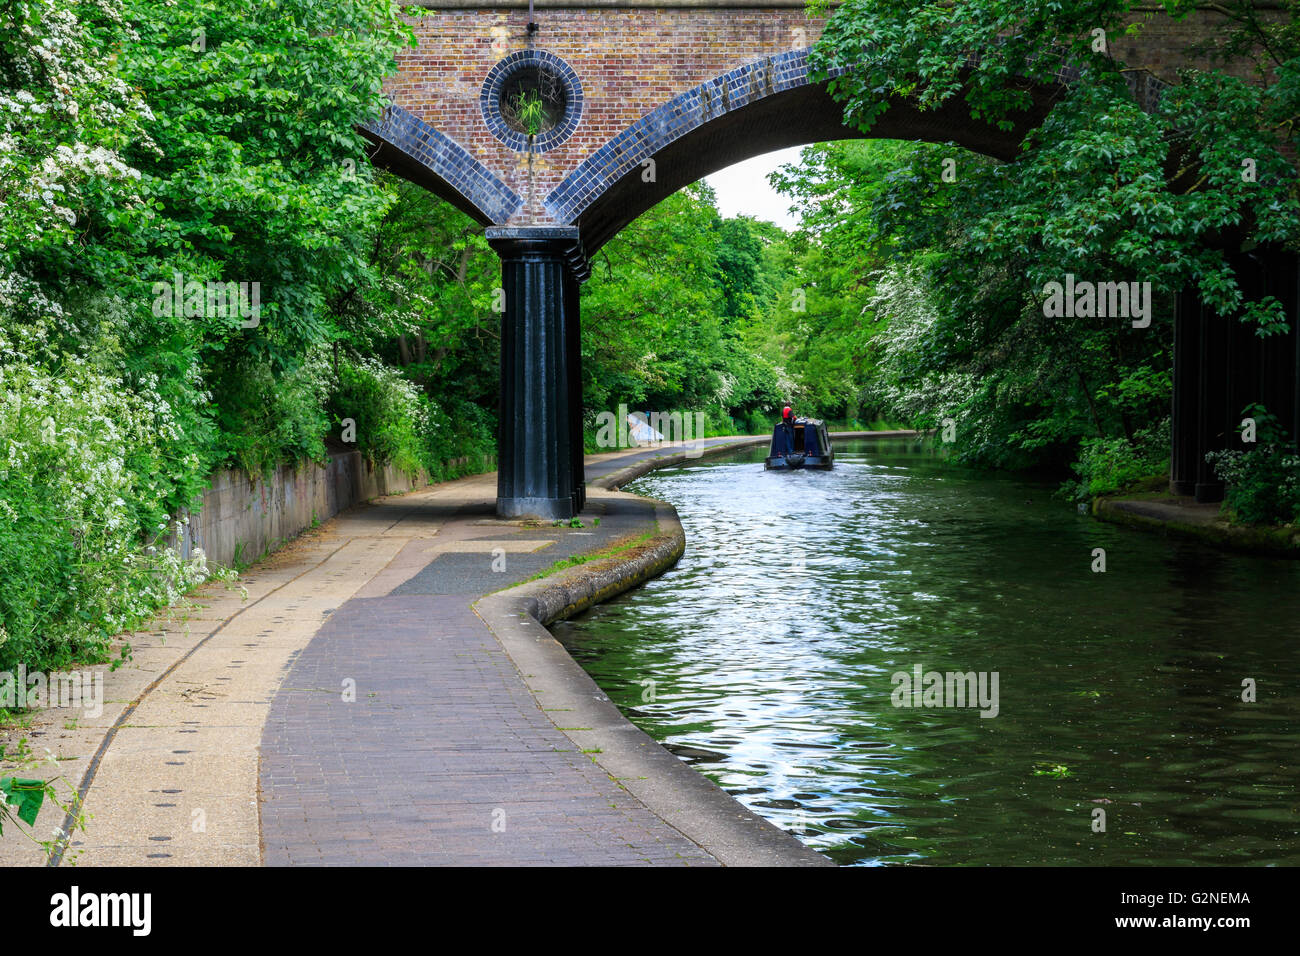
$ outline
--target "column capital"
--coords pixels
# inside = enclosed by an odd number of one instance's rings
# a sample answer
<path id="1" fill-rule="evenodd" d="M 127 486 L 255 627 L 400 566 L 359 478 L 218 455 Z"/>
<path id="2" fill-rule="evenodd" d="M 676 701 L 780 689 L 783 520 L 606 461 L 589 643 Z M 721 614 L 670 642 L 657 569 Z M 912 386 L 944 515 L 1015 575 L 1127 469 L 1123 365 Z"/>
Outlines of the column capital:
<path id="1" fill-rule="evenodd" d="M 486 228 L 485 235 L 489 244 L 502 259 L 530 257 L 552 257 L 564 259 L 576 281 L 585 282 L 591 275 L 590 263 L 577 226 L 491 226 Z"/>

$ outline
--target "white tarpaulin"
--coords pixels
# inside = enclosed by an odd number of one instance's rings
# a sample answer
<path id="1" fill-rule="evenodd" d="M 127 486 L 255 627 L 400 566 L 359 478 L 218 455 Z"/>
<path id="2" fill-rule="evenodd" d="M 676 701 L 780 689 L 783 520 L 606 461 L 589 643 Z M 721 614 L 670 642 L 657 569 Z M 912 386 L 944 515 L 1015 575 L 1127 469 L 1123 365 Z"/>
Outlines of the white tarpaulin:
<path id="1" fill-rule="evenodd" d="M 629 437 L 638 443 L 647 442 L 664 442 L 664 436 L 650 426 L 645 416 L 639 413 L 632 413 L 627 416 L 627 421 L 629 428 Z"/>

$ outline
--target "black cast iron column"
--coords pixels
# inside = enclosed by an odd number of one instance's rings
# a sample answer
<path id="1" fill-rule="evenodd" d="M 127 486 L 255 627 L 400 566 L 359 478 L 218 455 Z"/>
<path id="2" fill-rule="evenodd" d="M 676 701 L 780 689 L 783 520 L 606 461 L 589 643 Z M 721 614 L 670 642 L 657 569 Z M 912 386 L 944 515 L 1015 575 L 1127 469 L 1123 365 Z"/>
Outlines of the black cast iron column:
<path id="1" fill-rule="evenodd" d="M 1255 337 L 1260 356 L 1261 389 L 1257 400 L 1278 418 L 1280 426 L 1295 440 L 1298 436 L 1298 403 L 1300 399 L 1297 371 L 1300 366 L 1296 356 L 1300 338 L 1297 334 L 1298 303 L 1297 288 L 1300 284 L 1300 261 L 1296 254 L 1276 247 L 1261 247 L 1259 252 L 1264 280 L 1259 291 L 1261 296 L 1274 296 L 1282 305 L 1289 323 L 1288 332 L 1267 337 Z"/>
<path id="2" fill-rule="evenodd" d="M 1172 443 L 1170 489 L 1176 495 L 1194 495 L 1197 478 L 1200 437 L 1198 391 L 1200 383 L 1200 339 L 1202 320 L 1202 306 L 1196 290 L 1185 290 L 1177 294 L 1175 308 L 1171 439 Z"/>
<path id="3" fill-rule="evenodd" d="M 587 276 L 581 270 L 585 269 L 585 256 L 583 261 L 566 276 L 564 295 L 565 299 L 564 313 L 566 360 L 569 387 L 568 392 L 570 448 L 572 464 L 574 512 L 581 512 L 585 506 L 585 484 L 581 363 L 580 302 L 580 283 Z"/>
<path id="4" fill-rule="evenodd" d="M 1271 295 L 1281 301 L 1290 322 L 1288 332 L 1263 338 L 1237 316 L 1224 317 L 1207 308 L 1196 290 L 1190 288 L 1179 296 L 1175 328 L 1175 341 L 1171 489 L 1176 493 L 1193 493 L 1200 502 L 1222 501 L 1224 486 L 1205 459 L 1207 453 L 1227 448 L 1242 450 L 1241 421 L 1248 407 L 1260 404 L 1279 419 L 1280 425 L 1293 435 L 1300 429 L 1300 301 L 1300 261 L 1295 254 L 1275 247 L 1257 247 L 1246 253 L 1229 252 L 1229 259 L 1246 301 L 1260 301 Z"/>
<path id="5" fill-rule="evenodd" d="M 577 294 L 569 291 L 581 248 L 577 227 L 489 227 L 485 235 L 501 259 L 505 303 L 501 331 L 501 379 L 498 454 L 498 514 L 509 517 L 569 518 L 575 514 L 575 489 L 581 485 L 582 473 L 574 474 L 573 421 L 571 412 L 570 315 L 576 320 Z"/>
<path id="6" fill-rule="evenodd" d="M 1199 377 L 1197 401 L 1198 428 L 1196 474 L 1194 494 L 1197 501 L 1204 503 L 1221 501 L 1223 496 L 1223 484 L 1216 476 L 1212 467 L 1205 459 L 1206 452 L 1221 450 L 1226 447 L 1228 425 L 1225 414 L 1228 379 L 1227 356 L 1231 329 L 1227 323 L 1236 319 L 1227 319 L 1202 307 L 1199 342 Z"/>
<path id="7" fill-rule="evenodd" d="M 1284 278 L 1282 288 L 1286 289 L 1285 301 L 1290 321 L 1290 335 L 1293 341 L 1292 360 L 1286 373 L 1289 381 L 1291 414 L 1287 424 L 1297 449 L 1300 450 L 1300 256 L 1293 253 L 1285 257 Z"/>

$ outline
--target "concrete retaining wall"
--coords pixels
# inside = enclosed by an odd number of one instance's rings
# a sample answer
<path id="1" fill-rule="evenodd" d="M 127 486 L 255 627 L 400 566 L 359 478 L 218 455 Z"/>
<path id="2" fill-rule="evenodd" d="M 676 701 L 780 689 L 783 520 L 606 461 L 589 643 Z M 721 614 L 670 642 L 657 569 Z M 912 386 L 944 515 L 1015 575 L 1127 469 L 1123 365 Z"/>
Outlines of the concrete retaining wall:
<path id="1" fill-rule="evenodd" d="M 186 556 L 196 547 L 202 548 L 210 565 L 229 567 L 252 561 L 318 522 L 323 522 L 348 507 L 380 496 L 405 492 L 428 484 L 423 473 L 409 474 L 393 467 L 375 468 L 357 451 L 332 455 L 326 464 L 283 465 L 274 470 L 267 480 L 235 468 L 216 472 L 196 511 L 192 512 L 181 536 L 169 538 L 168 545 Z"/>

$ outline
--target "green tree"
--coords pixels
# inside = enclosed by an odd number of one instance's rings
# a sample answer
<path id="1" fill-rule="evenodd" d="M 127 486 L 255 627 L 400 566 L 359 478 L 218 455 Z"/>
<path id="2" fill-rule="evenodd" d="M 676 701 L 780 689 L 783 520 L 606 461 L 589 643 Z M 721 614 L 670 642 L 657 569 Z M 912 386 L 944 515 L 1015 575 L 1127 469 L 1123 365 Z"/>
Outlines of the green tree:
<path id="1" fill-rule="evenodd" d="M 1246 4 L 1230 4 L 1244 15 L 1219 52 L 1229 55 L 1265 38 L 1270 82 L 1247 82 L 1220 71 L 1188 71 L 1149 114 L 1133 99 L 1119 63 L 1092 52 L 1093 29 L 1116 30 L 1129 19 L 1132 4 L 1118 0 L 1065 3 L 1022 10 L 989 0 L 850 2 L 837 9 L 813 55 L 814 70 L 828 76 L 849 122 L 868 134 L 890 103 L 902 100 L 924 111 L 960 100 L 972 118 L 1012 129 L 1030 103 L 1027 80 L 1050 83 L 1062 57 L 1085 68 L 1012 161 L 1003 163 L 946 145 L 864 146 L 845 150 L 822 181 L 793 174 L 784 185 L 810 209 L 821 246 L 861 250 L 854 262 L 878 272 L 868 311 L 873 326 L 871 395 L 925 425 L 950 416 L 960 422 L 958 453 L 980 463 L 1013 466 L 1069 463 L 1082 447 L 1084 474 L 1113 472 L 1116 446 L 1149 468 L 1162 444 L 1169 390 L 1170 295 L 1191 284 L 1216 309 L 1254 323 L 1263 336 L 1286 327 L 1279 302 L 1246 300 L 1224 252 L 1248 242 L 1294 243 L 1300 230 L 1293 156 L 1296 109 L 1294 26 L 1262 29 Z M 1069 274 L 1093 281 L 1150 281 L 1155 296 L 1154 321 L 1145 331 L 1113 318 L 1048 316 L 1042 306 L 1048 284 Z M 1243 176 L 1242 157 L 1253 158 L 1255 177 Z M 1166 9 L 1181 17 L 1189 5 L 1170 2 Z M 852 155 L 868 158 L 855 170 Z"/>

